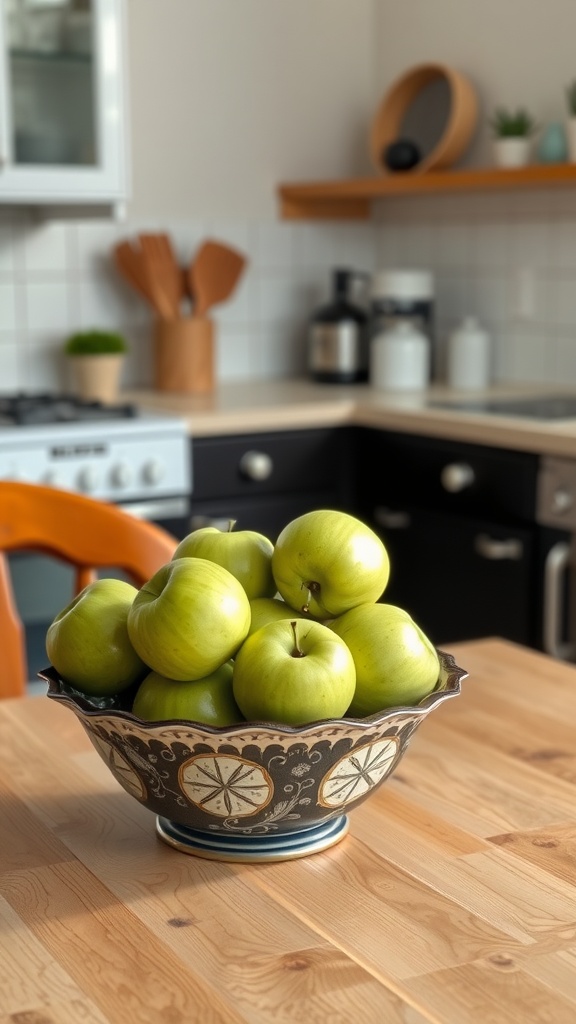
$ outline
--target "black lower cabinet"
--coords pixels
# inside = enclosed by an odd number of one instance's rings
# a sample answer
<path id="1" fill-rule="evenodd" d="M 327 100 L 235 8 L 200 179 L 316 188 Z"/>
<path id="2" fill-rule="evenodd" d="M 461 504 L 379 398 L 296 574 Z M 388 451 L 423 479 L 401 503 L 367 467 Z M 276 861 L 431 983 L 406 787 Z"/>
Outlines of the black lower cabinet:
<path id="1" fill-rule="evenodd" d="M 406 608 L 437 646 L 485 636 L 498 636 L 538 648 L 542 641 L 543 567 L 546 555 L 543 534 L 534 521 L 538 457 L 532 454 L 406 434 L 357 428 L 356 491 L 359 515 L 381 535 L 390 555 L 392 576 L 381 600 Z"/>
<path id="2" fill-rule="evenodd" d="M 391 559 L 391 576 L 382 600 L 398 605 L 408 611 L 437 646 L 457 641 L 497 635 L 522 643 L 528 643 L 533 639 L 535 626 L 533 597 L 534 539 L 530 530 L 516 526 L 513 531 L 483 520 L 464 520 L 442 513 L 417 510 L 407 510 L 404 525 L 379 529 Z M 503 553 L 502 557 L 490 558 L 485 555 L 489 548 Z M 505 556 L 508 547 L 512 557 Z"/>
<path id="3" fill-rule="evenodd" d="M 191 529 L 213 524 L 225 529 L 227 520 L 234 519 L 238 530 L 255 530 L 275 541 L 282 528 L 292 519 L 313 509 L 330 508 L 352 511 L 353 505 L 353 478 L 354 432 L 346 428 L 323 428 L 235 436 L 196 438 L 192 441 L 193 485 Z"/>
<path id="4" fill-rule="evenodd" d="M 536 526 L 535 510 L 538 457 L 533 454 L 363 427 L 340 427 L 194 439 L 193 444 L 193 491 L 191 529 L 214 523 L 224 530 L 229 519 L 236 520 L 236 529 L 254 529 L 274 541 L 288 521 L 316 507 L 346 510 L 373 527 L 383 539 L 391 559 L 391 577 L 381 600 L 406 608 L 437 646 L 485 636 L 499 636 L 533 647 L 542 647 L 544 570 L 547 554 L 557 537 Z"/>

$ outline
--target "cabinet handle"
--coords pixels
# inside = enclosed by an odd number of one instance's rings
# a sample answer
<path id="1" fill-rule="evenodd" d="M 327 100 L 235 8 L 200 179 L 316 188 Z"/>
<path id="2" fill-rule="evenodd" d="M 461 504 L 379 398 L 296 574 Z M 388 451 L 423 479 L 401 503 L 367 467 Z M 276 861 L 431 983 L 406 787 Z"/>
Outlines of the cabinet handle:
<path id="1" fill-rule="evenodd" d="M 495 561 L 500 560 L 509 560 L 518 561 L 522 559 L 523 555 L 523 545 L 521 541 L 516 538 L 512 538 L 501 540 L 492 538 L 485 534 L 479 534 L 475 537 L 474 544 L 474 548 L 477 554 L 486 559 Z"/>
<path id="2" fill-rule="evenodd" d="M 572 660 L 575 652 L 575 644 L 562 642 L 563 606 L 562 587 L 564 573 L 568 570 L 570 550 L 569 546 L 565 541 L 560 541 L 551 548 L 546 557 L 544 571 L 543 630 L 543 646 L 546 653 L 556 658 L 564 660 Z"/>
<path id="3" fill-rule="evenodd" d="M 401 510 L 393 510 L 387 507 L 381 506 L 377 506 L 373 512 L 373 518 L 376 524 L 386 529 L 394 530 L 407 529 L 411 526 L 411 518 L 409 513 Z"/>
<path id="4" fill-rule="evenodd" d="M 239 468 L 241 475 L 248 479 L 255 481 L 262 481 L 267 479 L 271 476 L 274 466 L 272 458 L 267 453 L 254 450 L 249 450 L 242 455 L 239 462 Z"/>

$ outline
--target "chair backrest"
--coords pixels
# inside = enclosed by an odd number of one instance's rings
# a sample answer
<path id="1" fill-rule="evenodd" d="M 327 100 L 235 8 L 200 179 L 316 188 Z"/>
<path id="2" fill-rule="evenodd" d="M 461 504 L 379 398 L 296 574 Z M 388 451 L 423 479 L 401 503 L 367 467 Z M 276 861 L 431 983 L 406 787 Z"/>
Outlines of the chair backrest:
<path id="1" fill-rule="evenodd" d="M 27 551 L 50 555 L 76 568 L 74 593 L 70 599 L 96 578 L 98 569 L 118 569 L 137 586 L 141 586 L 164 564 L 171 560 L 178 541 L 158 526 L 138 519 L 113 505 L 74 493 L 30 483 L 0 481 L 0 698 L 24 694 L 28 678 L 25 642 L 25 630 L 15 602 L 6 552 Z"/>

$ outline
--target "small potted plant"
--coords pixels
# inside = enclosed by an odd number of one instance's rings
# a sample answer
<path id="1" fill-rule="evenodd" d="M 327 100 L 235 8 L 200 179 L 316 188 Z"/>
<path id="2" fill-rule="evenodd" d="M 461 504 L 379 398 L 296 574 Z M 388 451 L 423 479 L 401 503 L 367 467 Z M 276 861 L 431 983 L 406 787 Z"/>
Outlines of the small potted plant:
<path id="1" fill-rule="evenodd" d="M 126 341 L 122 335 L 118 333 L 94 329 L 75 333 L 67 339 L 64 348 L 72 373 L 75 389 L 79 397 L 84 400 L 108 403 L 114 402 L 117 398 L 122 368 L 128 348 Z"/>
<path id="2" fill-rule="evenodd" d="M 529 162 L 531 150 L 531 140 L 537 128 L 536 122 L 530 113 L 523 108 L 519 108 L 515 111 L 510 111 L 504 108 L 497 108 L 489 122 L 495 137 L 495 158 L 498 166 L 507 168 L 524 166 Z"/>
<path id="3" fill-rule="evenodd" d="M 576 80 L 566 87 L 566 98 L 568 110 L 568 117 L 566 130 L 569 158 L 570 162 L 576 162 Z"/>

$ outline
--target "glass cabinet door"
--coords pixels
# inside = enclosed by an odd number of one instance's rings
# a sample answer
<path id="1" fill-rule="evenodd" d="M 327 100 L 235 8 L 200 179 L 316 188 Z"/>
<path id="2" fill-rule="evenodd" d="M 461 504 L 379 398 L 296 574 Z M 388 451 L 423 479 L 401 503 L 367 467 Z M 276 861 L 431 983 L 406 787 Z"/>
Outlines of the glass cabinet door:
<path id="1" fill-rule="evenodd" d="M 123 41 L 124 0 L 0 0 L 0 202 L 72 202 L 81 200 L 122 202 L 126 197 L 126 177 L 124 109 L 124 85 L 125 75 Z"/>
<path id="2" fill-rule="evenodd" d="M 96 165 L 97 159 L 95 104 L 93 5 L 90 0 L 11 0 L 8 19 L 8 56 L 9 94 L 11 98 L 11 150 L 13 163 L 17 165 Z"/>

